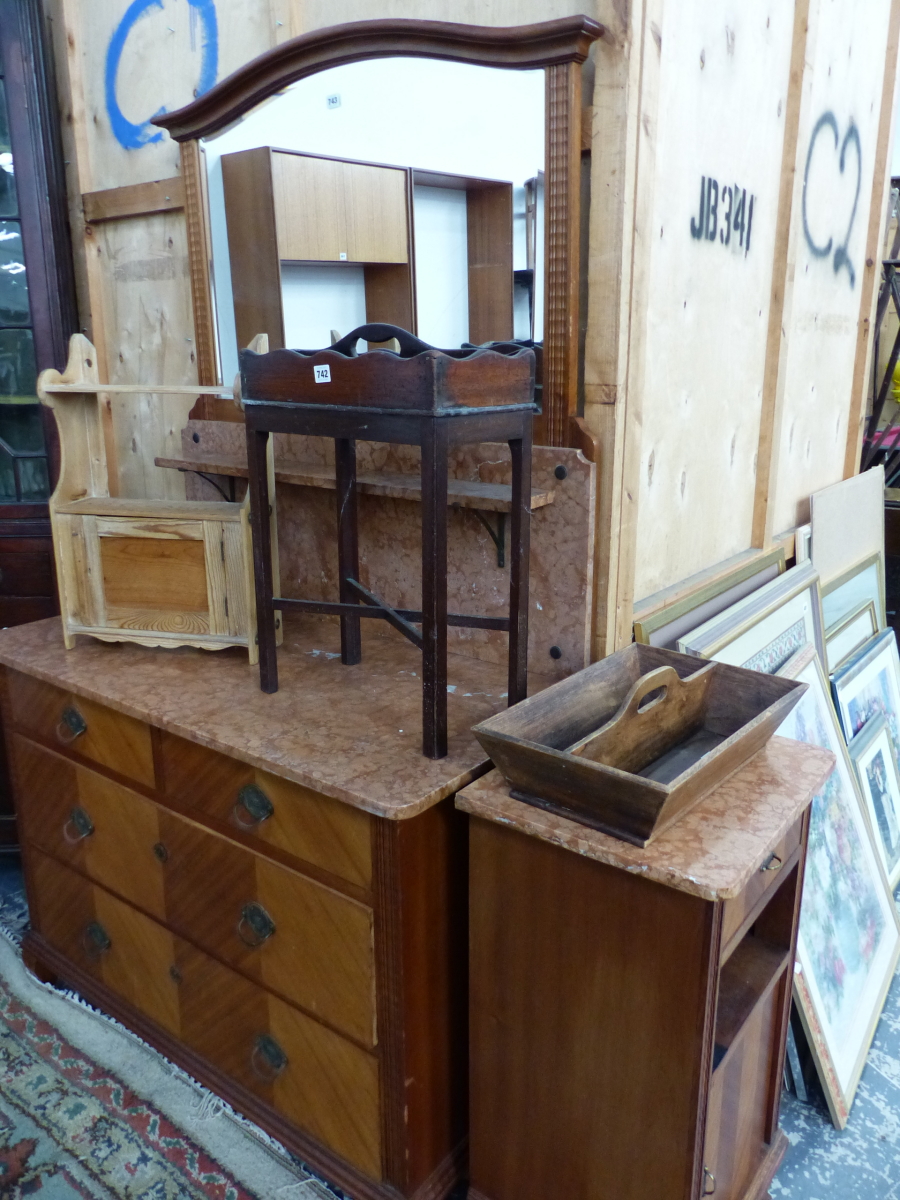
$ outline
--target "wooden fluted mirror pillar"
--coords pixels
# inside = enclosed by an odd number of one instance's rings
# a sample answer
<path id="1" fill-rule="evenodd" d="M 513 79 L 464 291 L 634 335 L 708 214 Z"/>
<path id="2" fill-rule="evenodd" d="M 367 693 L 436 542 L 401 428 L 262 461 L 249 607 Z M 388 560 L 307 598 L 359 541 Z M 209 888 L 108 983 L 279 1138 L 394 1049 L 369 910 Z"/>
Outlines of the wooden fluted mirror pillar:
<path id="1" fill-rule="evenodd" d="M 154 120 L 181 144 L 197 358 L 201 384 L 218 384 L 211 276 L 210 227 L 201 139 L 222 130 L 263 101 L 301 79 L 336 66 L 367 59 L 412 56 L 516 70 L 546 70 L 546 127 L 544 227 L 544 322 L 543 415 L 535 424 L 536 441 L 550 445 L 569 445 L 570 418 L 577 410 L 580 230 L 581 68 L 593 41 L 605 34 L 604 27 L 588 16 L 575 16 L 526 26 L 499 28 L 422 20 L 387 19 L 356 22 L 315 31 L 282 44 L 247 64 L 188 106 Z M 198 403 L 194 416 L 234 420 L 235 413 L 207 397 Z M 498 139 L 515 135 L 513 130 L 497 129 Z"/>

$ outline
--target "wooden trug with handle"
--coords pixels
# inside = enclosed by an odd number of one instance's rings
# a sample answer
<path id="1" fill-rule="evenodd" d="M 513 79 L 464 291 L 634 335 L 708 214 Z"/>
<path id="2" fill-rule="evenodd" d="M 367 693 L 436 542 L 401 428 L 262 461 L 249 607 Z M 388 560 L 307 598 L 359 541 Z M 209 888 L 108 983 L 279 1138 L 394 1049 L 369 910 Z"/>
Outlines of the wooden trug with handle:
<path id="1" fill-rule="evenodd" d="M 788 680 L 655 647 L 634 644 L 475 726 L 473 731 L 509 783 L 513 797 L 641 846 L 646 844 L 766 745 L 802 693 Z"/>
<path id="2" fill-rule="evenodd" d="M 589 734 L 569 748 L 571 753 L 623 770 L 637 773 L 683 741 L 704 723 L 714 663 L 710 664 L 683 680 L 671 666 L 661 666 L 641 676 L 631 689 L 614 717 L 594 733 Z"/>

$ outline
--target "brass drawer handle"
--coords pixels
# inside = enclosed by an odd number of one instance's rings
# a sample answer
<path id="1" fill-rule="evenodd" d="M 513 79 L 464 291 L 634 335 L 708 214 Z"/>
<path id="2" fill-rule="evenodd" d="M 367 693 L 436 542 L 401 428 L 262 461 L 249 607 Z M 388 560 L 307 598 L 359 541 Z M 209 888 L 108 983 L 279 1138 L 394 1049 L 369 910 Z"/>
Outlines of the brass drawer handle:
<path id="1" fill-rule="evenodd" d="M 704 1166 L 704 1179 L 702 1196 L 710 1196 L 714 1194 L 716 1190 L 716 1182 L 715 1175 Z"/>
<path id="2" fill-rule="evenodd" d="M 165 864 L 168 860 L 169 855 L 166 847 L 161 841 L 153 845 L 153 853 L 155 857 L 161 864 Z"/>
<path id="3" fill-rule="evenodd" d="M 251 829 L 273 816 L 274 812 L 274 805 L 262 789 L 257 784 L 247 784 L 240 788 L 232 813 L 233 821 L 239 828 L 247 830 Z M 250 819 L 246 820 L 242 814 L 246 814 Z"/>
<path id="4" fill-rule="evenodd" d="M 110 950 L 112 945 L 110 937 L 99 922 L 92 922 L 85 929 L 82 935 L 82 947 L 89 958 L 98 959 L 100 955 Z"/>
<path id="5" fill-rule="evenodd" d="M 267 1083 L 274 1082 L 288 1065 L 288 1057 L 276 1040 L 267 1034 L 261 1034 L 255 1040 L 251 1056 L 251 1068 L 258 1078 Z"/>
<path id="6" fill-rule="evenodd" d="M 64 745 L 70 745 L 87 731 L 87 722 L 79 711 L 74 706 L 69 706 L 64 709 L 55 731 L 57 740 Z"/>
<path id="7" fill-rule="evenodd" d="M 241 911 L 241 918 L 237 927 L 238 936 L 246 945 L 254 948 L 261 945 L 276 932 L 275 923 L 263 906 L 255 902 L 245 904 Z"/>
<path id="8" fill-rule="evenodd" d="M 760 868 L 760 872 L 778 871 L 783 864 L 783 859 L 773 852 Z"/>
<path id="9" fill-rule="evenodd" d="M 63 837 L 67 844 L 74 845 L 93 834 L 95 830 L 92 822 L 87 812 L 82 807 L 74 807 L 63 828 Z"/>

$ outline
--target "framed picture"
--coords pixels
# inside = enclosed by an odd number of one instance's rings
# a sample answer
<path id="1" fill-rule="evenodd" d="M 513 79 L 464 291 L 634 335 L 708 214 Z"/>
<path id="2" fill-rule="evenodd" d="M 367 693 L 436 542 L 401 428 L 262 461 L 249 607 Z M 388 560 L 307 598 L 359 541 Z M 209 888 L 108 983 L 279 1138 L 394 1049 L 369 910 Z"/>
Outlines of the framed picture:
<path id="1" fill-rule="evenodd" d="M 888 629 L 875 637 L 832 675 L 832 684 L 835 703 L 846 740 L 850 742 L 870 720 L 882 714 L 887 722 L 895 750 L 900 744 L 900 662 L 894 630 Z"/>
<path id="2" fill-rule="evenodd" d="M 886 625 L 884 570 L 883 554 L 875 553 L 864 559 L 822 587 L 822 609 L 825 628 L 828 632 L 868 601 L 874 603 L 877 619 L 877 630 L 884 630 Z"/>
<path id="3" fill-rule="evenodd" d="M 817 573 L 808 561 L 791 569 L 722 613 L 694 629 L 678 641 L 677 650 L 767 673 L 775 673 L 801 648 L 808 643 L 813 644 L 824 661 L 824 636 Z"/>
<path id="4" fill-rule="evenodd" d="M 646 617 L 637 618 L 634 622 L 635 641 L 651 645 L 675 649 L 679 637 L 714 617 L 783 573 L 785 569 L 785 549 L 779 548 L 742 564 L 712 582 L 705 584 L 659 608 Z"/>
<path id="5" fill-rule="evenodd" d="M 876 846 L 879 850 L 883 866 L 892 890 L 900 881 L 900 773 L 887 722 L 882 714 L 868 722 L 848 746 L 848 753 L 856 772 Z"/>
<path id="6" fill-rule="evenodd" d="M 835 1126 L 843 1129 L 900 953 L 900 919 L 867 822 L 860 792 L 835 715 L 820 662 L 812 646 L 806 646 L 783 667 L 779 674 L 804 681 L 810 686 L 778 731 L 780 735 L 830 749 L 836 758 L 835 768 L 812 803 L 794 979 L 795 997 Z"/>
<path id="7" fill-rule="evenodd" d="M 832 673 L 845 662 L 871 638 L 878 632 L 878 620 L 874 602 L 869 599 L 825 632 L 826 659 L 827 672 Z"/>

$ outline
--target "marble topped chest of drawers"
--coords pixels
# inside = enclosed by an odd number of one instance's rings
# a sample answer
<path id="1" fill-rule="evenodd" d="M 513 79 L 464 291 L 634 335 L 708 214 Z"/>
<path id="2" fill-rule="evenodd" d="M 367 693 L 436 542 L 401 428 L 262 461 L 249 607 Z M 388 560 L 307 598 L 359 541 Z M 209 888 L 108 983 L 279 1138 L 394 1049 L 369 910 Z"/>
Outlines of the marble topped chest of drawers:
<path id="1" fill-rule="evenodd" d="M 237 652 L 159 651 L 87 642 L 66 653 L 56 620 L 0 632 L 4 726 L 12 765 L 32 925 L 24 950 L 32 968 L 70 983 L 211 1087 L 354 1197 L 440 1200 L 460 1177 L 466 1128 L 466 817 L 453 809 L 453 793 L 488 767 L 467 727 L 502 704 L 502 668 L 459 658 L 466 696 L 451 702 L 451 754 L 436 764 L 421 757 L 415 652 L 386 639 L 373 639 L 361 667 L 344 668 L 335 656 L 338 628 L 312 621 L 286 635 L 285 685 L 275 697 L 260 693 L 253 670 Z"/>

